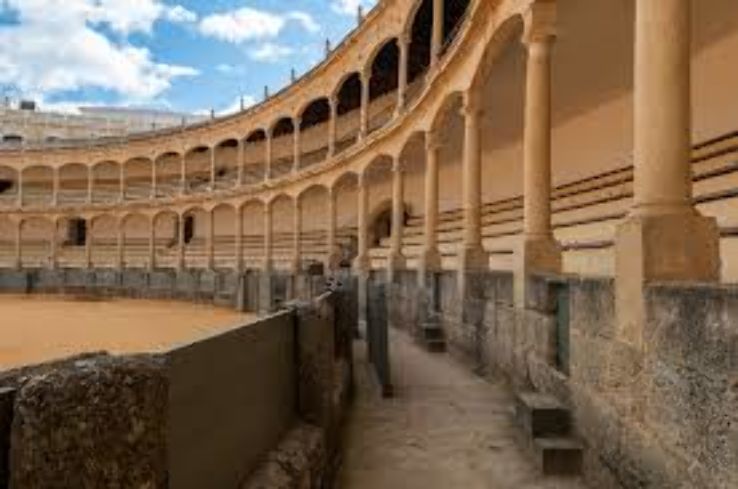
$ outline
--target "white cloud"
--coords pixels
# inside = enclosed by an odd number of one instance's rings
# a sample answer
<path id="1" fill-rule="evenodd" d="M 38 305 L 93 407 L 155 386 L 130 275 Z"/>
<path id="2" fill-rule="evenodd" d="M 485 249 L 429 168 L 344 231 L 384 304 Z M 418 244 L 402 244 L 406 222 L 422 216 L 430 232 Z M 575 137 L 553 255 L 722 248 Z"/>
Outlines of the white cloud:
<path id="1" fill-rule="evenodd" d="M 258 61 L 274 63 L 282 60 L 290 56 L 294 53 L 294 49 L 288 46 L 267 42 L 249 51 L 248 54 L 251 58 Z"/>
<path id="2" fill-rule="evenodd" d="M 214 14 L 204 17 L 201 21 L 199 26 L 200 32 L 207 36 L 220 40 L 235 43 L 241 43 L 247 41 L 271 39 L 276 38 L 290 21 L 298 22 L 307 32 L 315 32 L 319 30 L 319 26 L 311 16 L 304 12 L 294 11 L 283 14 L 273 13 L 248 7 L 244 7 L 239 9 L 227 12 Z"/>
<path id="3" fill-rule="evenodd" d="M 168 89 L 175 78 L 196 75 L 197 71 L 189 67 L 157 63 L 147 48 L 134 46 L 125 39 L 112 40 L 94 29 L 94 25 L 105 24 L 118 33 L 149 32 L 154 22 L 162 18 L 182 20 L 193 17 L 185 9 L 165 6 L 157 0 L 64 0 L 63 7 L 58 0 L 6 0 L 5 6 L 18 13 L 19 24 L 0 28 L 0 82 L 16 86 L 21 93 L 41 96 L 55 92 L 94 88 L 111 91 L 128 100 L 147 100 L 159 95 Z"/>
<path id="4" fill-rule="evenodd" d="M 376 0 L 332 0 L 331 9 L 340 14 L 347 15 L 356 15 L 358 8 L 360 5 L 366 8 L 369 8 L 376 4 Z"/>
<path id="5" fill-rule="evenodd" d="M 228 106 L 216 112 L 217 116 L 223 116 L 233 114 L 240 112 L 241 108 L 242 101 L 240 97 L 238 97 Z M 243 97 L 243 105 L 244 109 L 248 108 L 256 104 L 257 102 L 256 98 L 248 95 Z"/>

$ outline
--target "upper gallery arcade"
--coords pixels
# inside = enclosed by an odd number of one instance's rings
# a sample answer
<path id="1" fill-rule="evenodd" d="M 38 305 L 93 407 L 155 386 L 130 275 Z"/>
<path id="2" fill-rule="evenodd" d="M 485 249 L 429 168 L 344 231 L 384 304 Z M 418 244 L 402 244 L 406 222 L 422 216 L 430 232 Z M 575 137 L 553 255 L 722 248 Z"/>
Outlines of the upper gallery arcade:
<path id="1" fill-rule="evenodd" d="M 290 86 L 249 110 L 212 121 L 128 137 L 22 147 L 0 151 L 0 265 L 7 266 L 140 267 L 300 267 L 311 261 L 368 268 L 493 269 L 611 275 L 657 256 L 654 266 L 636 273 L 652 279 L 692 278 L 731 281 L 738 277 L 738 265 L 730 261 L 736 244 L 735 169 L 731 162 L 738 147 L 732 119 L 738 104 L 732 92 L 738 73 L 725 66 L 726 55 L 738 50 L 738 6 L 733 0 L 627 0 L 382 0 L 323 62 Z M 669 249 L 648 240 L 653 228 L 683 245 Z"/>

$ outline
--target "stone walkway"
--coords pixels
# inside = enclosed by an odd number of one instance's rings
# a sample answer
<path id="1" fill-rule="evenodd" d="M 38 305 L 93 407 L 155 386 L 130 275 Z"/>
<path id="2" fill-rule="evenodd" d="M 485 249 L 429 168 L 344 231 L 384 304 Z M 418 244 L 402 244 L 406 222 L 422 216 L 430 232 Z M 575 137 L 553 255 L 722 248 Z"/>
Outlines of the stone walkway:
<path id="1" fill-rule="evenodd" d="M 503 384 L 492 384 L 475 376 L 452 361 L 448 355 L 427 353 L 414 344 L 405 334 L 394 332 L 391 336 L 395 398 L 382 400 L 372 391 L 364 358 L 363 343 L 357 346 L 357 398 L 347 428 L 343 469 L 339 477 L 339 488 L 347 489 L 584 489 L 584 485 L 572 479 L 554 479 L 541 477 L 533 462 L 516 444 L 511 414 L 513 404 L 511 395 Z"/>

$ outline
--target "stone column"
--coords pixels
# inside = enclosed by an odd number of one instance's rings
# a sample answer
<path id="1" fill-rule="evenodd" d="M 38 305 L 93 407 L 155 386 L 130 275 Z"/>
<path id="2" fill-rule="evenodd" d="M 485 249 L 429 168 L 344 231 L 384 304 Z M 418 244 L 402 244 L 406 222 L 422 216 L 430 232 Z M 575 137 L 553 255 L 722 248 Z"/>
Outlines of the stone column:
<path id="1" fill-rule="evenodd" d="M 437 133 L 430 131 L 426 133 L 426 160 L 425 183 L 425 209 L 424 232 L 424 244 L 420 259 L 420 273 L 423 278 L 426 273 L 441 270 L 441 256 L 438 249 L 437 240 L 438 207 L 439 191 L 438 169 L 441 144 L 440 138 Z"/>
<path id="2" fill-rule="evenodd" d="M 93 268 L 93 262 L 92 258 L 93 254 L 93 248 L 94 244 L 93 239 L 93 228 L 91 219 L 87 219 L 87 225 L 85 240 L 85 268 L 89 270 Z M 54 241 L 56 240 L 56 236 L 53 237 Z M 55 235 L 56 233 L 56 226 L 55 228 Z"/>
<path id="3" fill-rule="evenodd" d="M 431 45 L 431 68 L 435 67 L 439 61 L 444 39 L 444 0 L 433 0 L 433 19 Z"/>
<path id="4" fill-rule="evenodd" d="M 17 186 L 17 204 L 18 208 L 23 208 L 23 190 L 24 184 L 23 171 L 19 170 L 17 174 L 18 175 Z"/>
<path id="5" fill-rule="evenodd" d="M 17 224 L 16 228 L 14 254 L 15 268 L 19 270 L 22 269 L 22 236 L 23 220 L 21 219 Z"/>
<path id="6" fill-rule="evenodd" d="M 187 183 L 186 160 L 186 153 L 183 152 L 181 159 L 180 176 L 180 193 L 184 196 L 187 192 Z"/>
<path id="7" fill-rule="evenodd" d="M 691 0 L 637 0 L 635 28 L 634 143 L 634 200 L 629 215 L 616 232 L 616 299 L 621 339 L 640 347 L 642 341 L 644 284 L 654 281 L 714 281 L 720 278 L 719 232 L 715 219 L 699 215 L 692 202 L 690 69 L 691 21 Z"/>
<path id="8" fill-rule="evenodd" d="M 520 306 L 525 305 L 526 285 L 532 273 L 559 273 L 561 269 L 561 249 L 553 237 L 551 221 L 551 52 L 554 39 L 554 4 L 540 4 L 528 12 L 523 40 L 527 48 L 527 66 L 523 145 L 524 203 L 524 228 L 522 238 L 519 242 L 516 257 L 515 300 Z"/>
<path id="9" fill-rule="evenodd" d="M 359 140 L 363 140 L 368 134 L 369 115 L 370 93 L 370 86 L 371 74 L 370 70 L 365 70 L 361 72 L 361 96 L 360 121 Z"/>
<path id="10" fill-rule="evenodd" d="M 271 178 L 272 172 L 273 145 L 272 130 L 266 131 L 265 148 L 266 153 L 265 158 L 265 173 L 264 178 L 266 182 Z"/>
<path id="11" fill-rule="evenodd" d="M 59 174 L 60 170 L 59 168 L 53 168 L 52 179 L 52 205 L 56 207 L 59 203 L 60 182 L 60 178 Z"/>
<path id="12" fill-rule="evenodd" d="M 328 153 L 329 157 L 335 156 L 336 150 L 337 131 L 338 103 L 337 99 L 331 96 L 329 100 L 330 108 L 329 133 L 329 149 Z"/>
<path id="13" fill-rule="evenodd" d="M 237 176 L 235 186 L 239 186 L 243 185 L 244 180 L 245 166 L 245 142 L 242 138 L 238 140 L 237 159 L 237 166 L 238 164 L 237 172 Z"/>
<path id="14" fill-rule="evenodd" d="M 157 268 L 156 259 L 156 241 L 155 224 L 155 220 L 152 218 L 149 223 L 149 232 L 148 263 L 148 267 L 149 271 L 153 271 Z"/>
<path id="15" fill-rule="evenodd" d="M 341 258 L 337 246 L 336 238 L 337 218 L 337 193 L 336 189 L 332 188 L 328 192 L 328 215 L 327 238 L 328 255 L 327 260 L 327 268 L 331 270 L 337 270 L 339 267 Z"/>
<path id="16" fill-rule="evenodd" d="M 301 248 L 302 222 L 302 204 L 301 200 L 298 196 L 294 201 L 293 222 L 293 257 L 292 270 L 295 275 L 301 271 L 301 257 L 302 253 Z"/>
<path id="17" fill-rule="evenodd" d="M 482 160 L 480 135 L 481 109 L 481 103 L 475 95 L 467 91 L 464 97 L 463 113 L 465 125 L 462 176 L 462 192 L 464 224 L 462 245 L 459 255 L 459 270 L 487 270 L 489 265 L 489 257 L 482 244 Z"/>
<path id="18" fill-rule="evenodd" d="M 88 171 L 87 200 L 86 198 L 88 204 L 92 204 L 94 195 L 94 167 L 88 167 Z"/>
<path id="19" fill-rule="evenodd" d="M 52 225 L 52 232 L 50 240 L 50 268 L 55 271 L 58 267 L 58 236 L 57 238 L 58 230 L 58 220 L 54 218 Z"/>
<path id="20" fill-rule="evenodd" d="M 243 207 L 239 207 L 236 209 L 235 216 L 236 220 L 234 224 L 235 240 L 235 268 L 236 272 L 241 273 L 243 270 Z"/>
<path id="21" fill-rule="evenodd" d="M 299 171 L 301 165 L 300 161 L 301 153 L 301 118 L 295 117 L 293 120 L 293 171 L 295 172 Z"/>
<path id="22" fill-rule="evenodd" d="M 360 273 L 367 272 L 370 268 L 371 259 L 370 261 L 368 242 L 368 188 L 367 177 L 365 174 L 361 174 L 358 179 L 357 191 L 358 195 L 358 254 L 354 262 L 354 266 L 355 272 Z"/>
<path id="23" fill-rule="evenodd" d="M 398 116 L 403 113 L 406 107 L 407 97 L 408 70 L 409 54 L 410 40 L 407 35 L 403 34 L 398 40 L 399 55 L 398 80 L 398 88 L 397 92 L 398 98 L 395 116 Z"/>
<path id="24" fill-rule="evenodd" d="M 405 258 L 402 253 L 403 230 L 404 224 L 404 169 L 401 161 L 399 157 L 395 157 L 393 163 L 392 171 L 393 175 L 392 192 L 392 224 L 390 253 L 388 257 L 388 269 L 392 276 L 394 271 L 404 269 L 406 264 Z"/>
<path id="25" fill-rule="evenodd" d="M 265 204 L 264 211 L 264 257 L 263 270 L 266 272 L 270 272 L 273 267 L 273 230 L 272 207 L 272 203 L 270 202 Z"/>
<path id="26" fill-rule="evenodd" d="M 126 199 L 126 177 L 125 162 L 120 166 L 119 179 L 119 201 L 123 203 Z"/>
<path id="27" fill-rule="evenodd" d="M 118 271 L 122 271 L 125 265 L 124 260 L 125 262 L 125 223 L 122 218 L 119 222 L 117 238 L 117 248 L 116 267 Z"/>
<path id="28" fill-rule="evenodd" d="M 213 146 L 210 150 L 210 190 L 213 191 L 216 189 L 216 154 L 217 146 Z"/>
<path id="29" fill-rule="evenodd" d="M 151 176 L 151 190 L 150 199 L 157 199 L 157 170 L 156 159 L 152 159 Z"/>
<path id="30" fill-rule="evenodd" d="M 177 270 L 181 273 L 185 268 L 185 249 L 186 245 L 185 240 L 185 225 L 186 215 L 178 215 L 178 233 L 177 266 Z"/>
<path id="31" fill-rule="evenodd" d="M 214 219 L 215 215 L 212 209 L 208 214 L 206 234 L 206 267 L 208 270 L 212 270 L 215 268 L 214 249 L 215 244 L 214 225 Z"/>

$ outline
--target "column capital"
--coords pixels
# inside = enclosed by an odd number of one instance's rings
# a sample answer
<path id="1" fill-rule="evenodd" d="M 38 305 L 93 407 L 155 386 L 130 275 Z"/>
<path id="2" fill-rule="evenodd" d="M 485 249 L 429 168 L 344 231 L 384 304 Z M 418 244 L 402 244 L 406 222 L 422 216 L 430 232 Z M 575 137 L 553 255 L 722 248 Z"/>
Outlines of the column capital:
<path id="1" fill-rule="evenodd" d="M 556 39 L 557 9 L 556 2 L 551 0 L 538 0 L 530 6 L 523 16 L 524 22 L 524 30 L 522 38 L 522 42 L 529 47 L 532 44 L 547 43 L 551 43 Z"/>
<path id="2" fill-rule="evenodd" d="M 405 170 L 405 166 L 403 161 L 401 157 L 397 156 L 396 155 L 393 159 L 392 168 L 392 172 L 397 173 L 403 173 Z"/>
<path id="3" fill-rule="evenodd" d="M 434 129 L 426 131 L 426 136 L 425 143 L 426 151 L 434 151 L 440 149 L 444 144 L 443 138 L 440 136 L 440 132 Z"/>
<path id="4" fill-rule="evenodd" d="M 472 116 L 480 117 L 484 115 L 485 111 L 484 111 L 481 99 L 478 95 L 470 90 L 463 93 L 462 105 L 460 109 L 460 114 L 465 117 Z"/>

